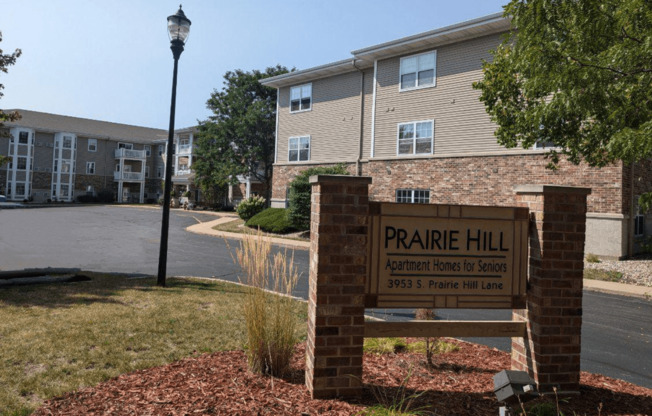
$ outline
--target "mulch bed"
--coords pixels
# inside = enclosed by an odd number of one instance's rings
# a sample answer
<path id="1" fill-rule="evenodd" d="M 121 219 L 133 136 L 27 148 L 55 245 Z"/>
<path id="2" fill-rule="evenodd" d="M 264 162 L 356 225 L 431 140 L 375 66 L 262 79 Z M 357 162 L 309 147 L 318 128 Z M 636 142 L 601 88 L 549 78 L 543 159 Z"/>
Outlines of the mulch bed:
<path id="1" fill-rule="evenodd" d="M 298 345 L 293 360 L 292 373 L 284 379 L 265 377 L 254 374 L 248 371 L 245 354 L 241 351 L 222 352 L 195 356 L 168 365 L 125 374 L 91 388 L 87 388 L 47 401 L 33 415 L 319 415 L 347 415 L 358 414 L 366 407 L 378 403 L 378 397 L 395 397 L 399 385 L 409 376 L 407 395 L 419 394 L 413 404 L 412 409 L 428 406 L 426 414 L 447 415 L 497 415 L 500 404 L 496 401 L 493 391 L 493 374 L 509 367 L 509 354 L 485 346 L 452 340 L 460 346 L 460 350 L 437 356 L 436 368 L 426 366 L 423 354 L 403 353 L 379 355 L 365 354 L 363 380 L 368 392 L 358 401 L 328 400 L 312 400 L 304 385 L 304 345 Z M 652 390 L 600 375 L 583 372 L 581 376 L 581 393 L 559 403 L 565 415 L 650 415 L 652 411 Z"/>

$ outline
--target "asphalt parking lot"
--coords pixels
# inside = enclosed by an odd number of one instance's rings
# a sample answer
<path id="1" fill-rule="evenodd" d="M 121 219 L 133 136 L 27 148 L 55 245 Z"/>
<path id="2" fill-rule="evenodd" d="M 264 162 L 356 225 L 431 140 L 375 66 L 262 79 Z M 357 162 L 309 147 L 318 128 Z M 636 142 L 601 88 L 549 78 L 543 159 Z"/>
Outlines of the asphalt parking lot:
<path id="1" fill-rule="evenodd" d="M 161 226 L 161 210 L 156 208 L 139 208 L 115 206 L 80 206 L 74 207 L 0 210 L 0 270 L 53 267 L 80 268 L 85 270 L 153 275 L 157 274 Z M 235 275 L 236 269 L 224 239 L 192 234 L 185 231 L 186 226 L 215 219 L 214 215 L 193 211 L 172 210 L 170 219 L 168 266 L 168 275 L 190 275 L 207 277 Z"/>

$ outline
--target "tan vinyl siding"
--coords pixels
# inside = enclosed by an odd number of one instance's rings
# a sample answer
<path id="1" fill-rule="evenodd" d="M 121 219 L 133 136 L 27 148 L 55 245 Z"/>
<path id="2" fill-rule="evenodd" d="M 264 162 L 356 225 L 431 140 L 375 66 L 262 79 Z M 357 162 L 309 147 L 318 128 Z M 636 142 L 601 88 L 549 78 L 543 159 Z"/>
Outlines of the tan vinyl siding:
<path id="1" fill-rule="evenodd" d="M 294 113 L 289 113 L 289 101 L 290 87 L 280 88 L 279 107 L 279 124 L 277 156 L 277 164 L 288 164 L 288 141 L 290 137 L 311 136 L 309 162 L 334 162 L 355 161 L 359 154 L 360 111 L 360 90 L 361 76 L 360 72 L 356 71 L 323 79 L 312 81 L 312 110 Z"/>
<path id="2" fill-rule="evenodd" d="M 495 48 L 501 41 L 500 35 L 492 35 L 456 44 L 444 46 L 437 49 L 436 87 L 399 92 L 400 57 L 384 60 L 378 62 L 375 139 L 375 158 L 397 157 L 397 127 L 399 123 L 426 120 L 434 120 L 435 127 L 434 144 L 434 155 L 454 155 L 475 154 L 485 152 L 507 152 L 497 144 L 494 135 L 495 125 L 491 122 L 483 104 L 478 100 L 480 93 L 472 88 L 472 83 L 482 78 L 482 59 L 491 60 L 490 50 Z"/>

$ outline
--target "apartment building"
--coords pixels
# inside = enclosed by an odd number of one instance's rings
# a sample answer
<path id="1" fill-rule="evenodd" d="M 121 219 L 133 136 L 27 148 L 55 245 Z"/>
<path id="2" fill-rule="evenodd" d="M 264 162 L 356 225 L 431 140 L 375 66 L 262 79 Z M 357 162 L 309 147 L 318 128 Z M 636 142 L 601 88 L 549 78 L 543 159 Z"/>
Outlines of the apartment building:
<path id="1" fill-rule="evenodd" d="M 155 129 L 18 109 L 22 117 L 18 121 L 5 123 L 6 137 L 0 137 L 0 154 L 10 157 L 10 162 L 0 169 L 0 194 L 5 194 L 9 200 L 42 202 L 55 201 L 71 202 L 81 195 L 95 195 L 102 191 L 112 192 L 117 202 L 143 202 L 156 200 L 160 194 L 160 180 L 152 176 L 151 167 L 158 165 L 153 150 L 154 142 L 167 135 L 165 130 Z"/>
<path id="2" fill-rule="evenodd" d="M 354 51 L 351 58 L 262 80 L 263 85 L 278 88 L 278 104 L 272 206 L 286 207 L 289 183 L 297 174 L 311 166 L 344 163 L 351 174 L 373 177 L 369 195 L 375 200 L 414 203 L 434 203 L 508 206 L 514 204 L 514 184 L 551 184 L 589 187 L 586 252 L 609 257 L 624 257 L 635 253 L 652 229 L 636 206 L 637 196 L 652 189 L 652 165 L 649 161 L 632 166 L 617 164 L 599 169 L 562 162 L 557 170 L 546 169 L 545 143 L 530 149 L 506 149 L 498 145 L 493 134 L 496 127 L 491 121 L 472 83 L 482 79 L 482 60 L 491 60 L 490 51 L 502 41 L 501 35 L 510 30 L 510 22 L 500 13 Z"/>

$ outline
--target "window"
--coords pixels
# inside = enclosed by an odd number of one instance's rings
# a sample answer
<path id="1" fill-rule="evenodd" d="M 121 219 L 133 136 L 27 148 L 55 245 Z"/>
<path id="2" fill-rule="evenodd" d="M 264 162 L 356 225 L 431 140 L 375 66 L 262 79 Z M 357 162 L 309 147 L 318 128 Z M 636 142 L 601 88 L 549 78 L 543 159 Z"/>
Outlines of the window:
<path id="1" fill-rule="evenodd" d="M 61 164 L 61 173 L 70 173 L 71 171 L 71 165 L 69 161 L 62 161 Z"/>
<path id="2" fill-rule="evenodd" d="M 178 147 L 180 151 L 182 150 L 186 150 L 190 149 L 190 139 L 188 138 L 180 138 Z"/>
<path id="3" fill-rule="evenodd" d="M 17 157 L 17 170 L 26 170 L 27 166 L 27 158 L 25 157 Z"/>
<path id="4" fill-rule="evenodd" d="M 418 203 L 425 204 L 429 203 L 430 197 L 430 190 L 406 189 L 397 189 L 396 192 L 396 202 L 403 203 Z"/>
<path id="5" fill-rule="evenodd" d="M 116 172 L 120 172 L 120 164 L 116 164 L 115 169 Z"/>
<path id="6" fill-rule="evenodd" d="M 19 144 L 28 144 L 29 142 L 29 133 L 25 131 L 21 131 L 20 133 L 19 131 Z"/>
<path id="7" fill-rule="evenodd" d="M 60 197 L 65 198 L 67 198 L 69 194 L 69 185 L 60 184 Z"/>
<path id="8" fill-rule="evenodd" d="M 640 237 L 645 235 L 645 216 L 640 214 L 635 215 L 634 224 L 634 236 L 636 237 Z"/>
<path id="9" fill-rule="evenodd" d="M 556 147 L 553 141 L 549 140 L 539 140 L 535 142 L 534 147 L 536 149 L 541 149 L 552 148 Z"/>
<path id="10" fill-rule="evenodd" d="M 88 151 L 91 152 L 96 152 L 97 150 L 97 139 L 88 139 Z"/>
<path id="11" fill-rule="evenodd" d="M 436 51 L 401 58 L 400 63 L 400 91 L 421 88 L 436 86 Z"/>
<path id="12" fill-rule="evenodd" d="M 161 156 L 164 152 L 164 146 L 162 145 L 158 145 L 158 155 Z"/>
<path id="13" fill-rule="evenodd" d="M 63 139 L 63 148 L 66 149 L 71 149 L 72 147 L 72 137 L 70 136 L 64 136 Z"/>
<path id="14" fill-rule="evenodd" d="M 288 160 L 291 162 L 307 161 L 310 160 L 310 136 L 305 136 L 303 137 L 291 137 L 289 140 L 289 151 Z"/>
<path id="15" fill-rule="evenodd" d="M 54 161 L 53 172 L 58 172 L 58 161 L 56 158 Z"/>
<path id="16" fill-rule="evenodd" d="M 160 167 L 157 167 L 157 177 L 160 178 L 162 177 L 162 171 L 163 171 L 162 167 L 158 166 Z"/>
<path id="17" fill-rule="evenodd" d="M 403 123 L 398 125 L 398 134 L 397 155 L 433 154 L 434 121 L 421 121 L 417 122 Z"/>
<path id="18" fill-rule="evenodd" d="M 133 150 L 133 144 L 131 143 L 125 143 L 119 142 L 118 145 L 118 149 L 122 149 L 122 148 L 126 149 Z"/>
<path id="19" fill-rule="evenodd" d="M 24 183 L 16 183 L 15 186 L 15 195 L 16 197 L 21 196 L 25 196 L 26 187 Z"/>
<path id="20" fill-rule="evenodd" d="M 95 162 L 86 162 L 86 174 L 95 174 Z"/>
<path id="21" fill-rule="evenodd" d="M 151 156 L 151 145 L 145 145 L 144 147 L 146 154 L 147 157 Z"/>
<path id="22" fill-rule="evenodd" d="M 292 87 L 290 91 L 290 112 L 306 111 L 311 109 L 312 93 L 312 84 L 299 85 L 301 86 Z"/>
<path id="23" fill-rule="evenodd" d="M 145 169 L 145 178 L 149 178 L 149 166 L 146 166 Z"/>

